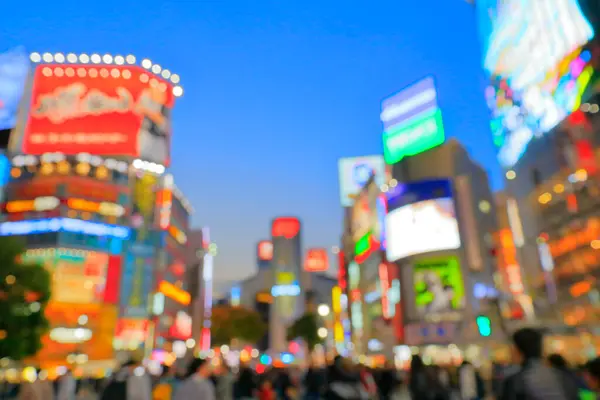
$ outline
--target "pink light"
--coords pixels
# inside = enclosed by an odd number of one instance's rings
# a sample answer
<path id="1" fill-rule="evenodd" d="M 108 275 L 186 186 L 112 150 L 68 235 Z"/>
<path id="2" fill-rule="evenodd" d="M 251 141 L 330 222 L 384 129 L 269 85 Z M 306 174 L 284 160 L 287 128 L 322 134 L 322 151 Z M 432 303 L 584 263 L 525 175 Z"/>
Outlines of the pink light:
<path id="1" fill-rule="evenodd" d="M 206 351 L 210 350 L 211 342 L 211 337 L 210 329 L 208 328 L 203 328 L 202 331 L 201 345 L 201 349 L 202 351 Z"/>

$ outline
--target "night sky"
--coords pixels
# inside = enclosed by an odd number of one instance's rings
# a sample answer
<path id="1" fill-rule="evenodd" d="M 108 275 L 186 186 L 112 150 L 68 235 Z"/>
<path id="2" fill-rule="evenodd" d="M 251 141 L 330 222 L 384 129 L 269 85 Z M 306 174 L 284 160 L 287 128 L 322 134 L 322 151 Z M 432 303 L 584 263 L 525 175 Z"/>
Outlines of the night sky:
<path id="1" fill-rule="evenodd" d="M 330 246 L 338 244 L 342 221 L 339 203 L 337 160 L 341 157 L 381 153 L 380 100 L 427 74 L 435 75 L 447 136 L 459 138 L 492 175 L 495 189 L 500 186 L 500 173 L 495 161 L 483 92 L 486 81 L 480 65 L 480 48 L 474 9 L 463 0 L 398 1 L 356 2 L 349 1 L 241 0 L 218 1 L 188 0 L 130 2 L 106 0 L 102 2 L 61 0 L 33 2 L 6 1 L 0 8 L 0 52 L 22 44 L 29 51 L 90 53 L 135 54 L 139 59 L 147 57 L 180 75 L 185 92 L 173 111 L 173 171 L 176 182 L 197 210 L 192 220 L 195 226 L 209 225 L 220 252 L 216 260 L 216 278 L 222 280 L 238 279 L 249 275 L 255 267 L 255 245 L 258 240 L 268 238 L 270 221 L 276 215 L 295 215 L 302 219 L 304 246 Z"/>

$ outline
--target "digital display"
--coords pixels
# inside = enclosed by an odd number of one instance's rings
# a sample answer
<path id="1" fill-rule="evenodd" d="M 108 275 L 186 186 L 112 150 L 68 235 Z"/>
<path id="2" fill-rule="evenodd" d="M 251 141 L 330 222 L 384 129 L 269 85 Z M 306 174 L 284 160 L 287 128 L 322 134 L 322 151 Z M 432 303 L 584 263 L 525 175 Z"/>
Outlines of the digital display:
<path id="1" fill-rule="evenodd" d="M 348 207 L 352 206 L 358 194 L 373 175 L 377 185 L 380 186 L 385 183 L 386 178 L 385 163 L 382 156 L 368 156 L 340 159 L 338 163 L 339 171 L 340 199 L 342 207 Z"/>
<path id="2" fill-rule="evenodd" d="M 441 113 L 437 101 L 437 94 L 433 78 L 427 77 L 383 101 L 382 106 L 381 118 L 384 128 L 383 137 L 384 159 L 387 164 L 397 163 L 407 156 L 412 156 L 428 150 L 444 143 L 445 135 Z"/>
<path id="3" fill-rule="evenodd" d="M 314 248 L 312 249 L 308 249 L 306 255 L 304 266 L 305 271 L 312 272 L 323 272 L 328 270 L 329 265 L 329 261 L 328 257 L 327 250 L 323 248 Z"/>
<path id="4" fill-rule="evenodd" d="M 274 219 L 272 226 L 272 237 L 284 237 L 287 239 L 291 239 L 295 237 L 299 233 L 300 229 L 300 222 L 297 218 L 291 217 L 282 217 Z"/>
<path id="5" fill-rule="evenodd" d="M 415 303 L 417 308 L 417 312 L 420 317 L 428 317 L 437 316 L 464 309 L 465 298 L 464 287 L 459 263 L 455 257 L 447 257 L 445 258 L 437 258 L 417 261 L 414 265 L 414 281 Z"/>
<path id="6" fill-rule="evenodd" d="M 135 66 L 107 66 L 43 64 L 36 67 L 29 113 L 22 140 L 22 152 L 35 155 L 51 152 L 59 152 L 70 155 L 84 152 L 101 155 L 128 156 L 168 165 L 170 160 L 170 115 L 174 102 L 171 84 L 147 72 L 143 68 Z"/>
<path id="7" fill-rule="evenodd" d="M 0 130 L 11 129 L 15 127 L 18 110 L 21 99 L 30 68 L 30 63 L 28 54 L 22 49 L 16 49 L 0 54 Z"/>
<path id="8" fill-rule="evenodd" d="M 503 167 L 510 168 L 516 164 L 532 140 L 551 130 L 571 113 L 579 108 L 584 95 L 589 88 L 594 74 L 591 49 L 584 46 L 594 37 L 594 29 L 577 0 L 479 0 L 477 4 L 480 33 L 483 43 L 483 65 L 491 81 L 486 91 L 486 99 L 492 114 L 491 126 L 494 143 L 498 150 L 498 159 Z"/>
<path id="9" fill-rule="evenodd" d="M 81 220 L 68 218 L 51 218 L 49 219 L 21 221 L 0 223 L 0 236 L 15 236 L 54 232 L 68 232 L 77 233 L 95 236 L 110 236 L 116 238 L 125 239 L 129 237 L 130 233 L 130 229 L 126 227 Z"/>
<path id="10" fill-rule="evenodd" d="M 452 198 L 438 198 L 440 199 L 427 200 L 403 206 L 390 212 L 386 218 L 387 245 L 386 252 L 388 261 L 395 261 L 410 256 L 437 251 L 458 249 L 461 244 L 458 224 L 455 213 L 454 202 Z"/>

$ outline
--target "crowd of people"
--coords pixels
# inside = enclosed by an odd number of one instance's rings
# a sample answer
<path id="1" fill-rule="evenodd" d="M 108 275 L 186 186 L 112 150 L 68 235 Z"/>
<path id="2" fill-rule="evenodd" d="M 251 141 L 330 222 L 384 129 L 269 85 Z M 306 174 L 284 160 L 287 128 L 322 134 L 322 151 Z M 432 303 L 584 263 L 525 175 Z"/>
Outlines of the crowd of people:
<path id="1" fill-rule="evenodd" d="M 100 400 L 288 400 L 294 399 L 317 400 L 369 400 L 373 399 L 386 400 L 410 398 L 414 400 L 590 400 L 600 398 L 600 358 L 593 359 L 584 366 L 571 368 L 563 357 L 555 353 L 543 359 L 543 337 L 540 331 L 533 329 L 521 329 L 513 334 L 514 362 L 511 366 L 494 364 L 490 378 L 485 380 L 471 363 L 465 361 L 457 368 L 425 364 L 419 355 L 413 355 L 408 373 L 400 374 L 391 363 L 382 368 L 372 369 L 338 356 L 326 368 L 313 364 L 303 372 L 294 367 L 268 369 L 259 374 L 249 365 L 241 365 L 235 372 L 223 361 L 215 364 L 205 359 L 196 358 L 190 362 L 185 373 L 180 374 L 175 369 L 164 366 L 161 376 L 153 377 L 136 361 L 127 362 L 105 382 L 83 385 L 68 372 L 55 382 L 40 380 L 21 386 L 18 397 L 23 400 L 79 400 L 82 387 L 97 393 Z"/>

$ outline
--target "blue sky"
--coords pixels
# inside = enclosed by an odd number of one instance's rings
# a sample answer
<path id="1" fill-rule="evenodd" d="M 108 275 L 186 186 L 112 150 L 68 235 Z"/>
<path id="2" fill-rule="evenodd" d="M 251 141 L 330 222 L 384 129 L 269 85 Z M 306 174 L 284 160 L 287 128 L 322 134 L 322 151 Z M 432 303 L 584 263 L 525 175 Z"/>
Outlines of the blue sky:
<path id="1" fill-rule="evenodd" d="M 107 0 L 100 2 L 63 1 L 26 3 L 10 1 L 3 5 L 0 17 L 0 51 L 22 44 L 30 51 L 134 54 L 140 58 L 147 57 L 181 75 L 185 94 L 177 103 L 173 117 L 173 171 L 177 183 L 196 209 L 195 226 L 209 225 L 220 252 L 216 262 L 216 279 L 236 279 L 249 275 L 254 268 L 255 242 L 268 237 L 270 220 L 277 215 L 296 215 L 303 221 L 304 246 L 334 246 L 339 240 L 341 222 L 337 178 L 337 160 L 341 157 L 381 153 L 380 100 L 425 75 L 433 74 L 436 78 L 447 135 L 459 138 L 492 175 L 495 188 L 500 186 L 500 173 L 495 161 L 483 95 L 486 80 L 481 69 L 480 50 L 474 10 L 464 0 L 394 1 L 382 0 L 375 2 L 269 0 L 240 1 L 188 0 L 129 2 Z"/>

